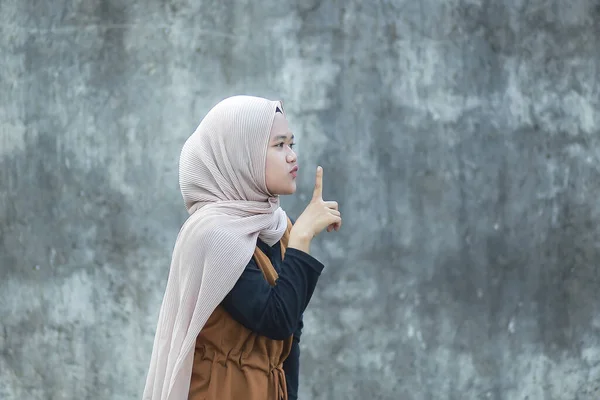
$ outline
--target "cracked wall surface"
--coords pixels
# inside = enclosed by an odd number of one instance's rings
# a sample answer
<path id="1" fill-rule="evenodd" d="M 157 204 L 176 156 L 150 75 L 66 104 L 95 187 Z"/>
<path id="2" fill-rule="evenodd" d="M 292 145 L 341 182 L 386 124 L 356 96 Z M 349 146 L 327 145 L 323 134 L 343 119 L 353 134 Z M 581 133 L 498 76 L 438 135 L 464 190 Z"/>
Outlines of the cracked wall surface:
<path id="1" fill-rule="evenodd" d="M 141 395 L 174 240 L 186 214 L 177 184 L 177 161 L 182 144 L 212 104 L 229 95 L 243 93 L 283 99 L 297 140 L 300 162 L 299 193 L 282 201 L 287 211 L 296 218 L 310 198 L 315 166 L 324 165 L 324 196 L 338 201 L 345 220 L 341 232 L 318 237 L 312 251 L 327 265 L 307 312 L 301 350 L 301 399 L 398 399 L 583 400 L 600 398 L 600 202 L 600 3 L 594 0 L 505 0 L 271 1 L 112 0 L 88 1 L 2 0 L 0 8 L 0 399 L 139 399 Z"/>

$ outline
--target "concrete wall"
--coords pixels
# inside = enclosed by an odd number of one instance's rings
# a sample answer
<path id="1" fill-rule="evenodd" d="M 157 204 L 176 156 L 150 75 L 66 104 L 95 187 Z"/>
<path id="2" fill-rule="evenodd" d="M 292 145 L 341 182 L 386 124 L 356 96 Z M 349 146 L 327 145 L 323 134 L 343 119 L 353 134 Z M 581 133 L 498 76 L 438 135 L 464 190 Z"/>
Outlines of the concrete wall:
<path id="1" fill-rule="evenodd" d="M 302 346 L 301 399 L 566 399 L 600 398 L 600 205 L 598 198 L 600 187 L 600 2 L 593 0 L 517 0 L 259 1 L 126 0 L 66 1 L 1 0 L 0 11 L 0 399 L 140 399 L 175 236 L 186 215 L 178 189 L 177 166 L 180 147 L 210 106 L 228 95 L 246 93 L 283 99 L 300 146 L 300 193 L 283 201 L 288 212 L 297 217 L 310 197 L 316 164 L 325 166 L 325 197 L 338 200 L 346 220 L 342 232 L 320 236 L 313 251 L 327 266 L 308 311 Z"/>

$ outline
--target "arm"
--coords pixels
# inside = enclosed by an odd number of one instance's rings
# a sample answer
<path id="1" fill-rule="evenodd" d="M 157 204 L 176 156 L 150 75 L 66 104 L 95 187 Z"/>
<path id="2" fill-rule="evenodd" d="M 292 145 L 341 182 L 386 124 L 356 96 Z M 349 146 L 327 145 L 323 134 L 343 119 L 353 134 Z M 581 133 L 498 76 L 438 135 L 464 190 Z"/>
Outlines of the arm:
<path id="1" fill-rule="evenodd" d="M 308 254 L 296 249 L 288 248 L 283 263 L 276 286 L 271 287 L 265 279 L 262 272 L 253 259 L 249 263 L 234 287 L 225 298 L 222 304 L 228 313 L 237 321 L 252 331 L 275 340 L 284 340 L 297 331 L 301 317 L 311 298 L 321 272 L 324 267 L 320 262 Z"/>

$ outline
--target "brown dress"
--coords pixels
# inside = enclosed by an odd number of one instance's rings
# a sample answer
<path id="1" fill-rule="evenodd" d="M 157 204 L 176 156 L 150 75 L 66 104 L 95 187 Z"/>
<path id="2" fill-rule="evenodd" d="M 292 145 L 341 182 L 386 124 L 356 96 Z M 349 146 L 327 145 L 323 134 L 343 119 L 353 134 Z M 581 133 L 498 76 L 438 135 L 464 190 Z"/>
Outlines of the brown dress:
<path id="1" fill-rule="evenodd" d="M 292 343 L 292 336 L 285 340 L 273 340 L 250 331 L 231 317 L 221 305 L 214 311 L 200 333 L 196 342 L 190 388 L 188 400 L 287 400 L 287 389 L 283 363 L 289 354 Z M 254 253 L 254 259 L 271 286 L 275 285 L 278 275 L 267 256 L 257 246 Z M 291 223 L 288 219 L 288 227 L 280 242 L 283 257 L 288 242 Z"/>

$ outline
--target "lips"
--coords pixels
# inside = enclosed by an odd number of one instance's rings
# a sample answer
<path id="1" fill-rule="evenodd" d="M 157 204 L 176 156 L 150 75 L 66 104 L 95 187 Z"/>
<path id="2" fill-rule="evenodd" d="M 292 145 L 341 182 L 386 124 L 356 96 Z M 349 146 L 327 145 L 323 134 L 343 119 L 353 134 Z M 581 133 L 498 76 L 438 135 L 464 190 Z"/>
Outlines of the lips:
<path id="1" fill-rule="evenodd" d="M 296 166 L 298 165 L 294 166 L 290 172 L 294 178 L 297 176 L 298 166 Z"/>

